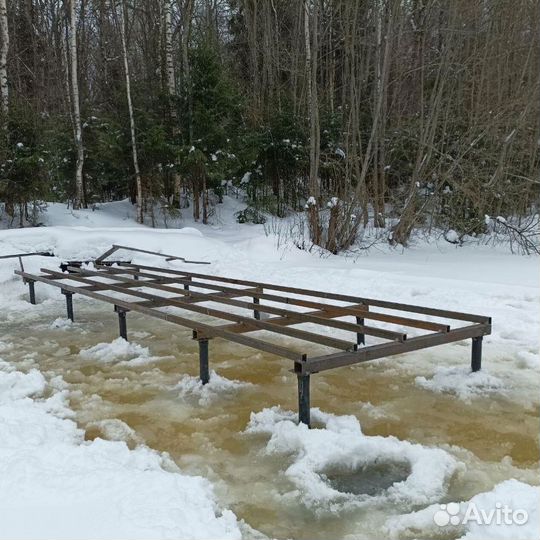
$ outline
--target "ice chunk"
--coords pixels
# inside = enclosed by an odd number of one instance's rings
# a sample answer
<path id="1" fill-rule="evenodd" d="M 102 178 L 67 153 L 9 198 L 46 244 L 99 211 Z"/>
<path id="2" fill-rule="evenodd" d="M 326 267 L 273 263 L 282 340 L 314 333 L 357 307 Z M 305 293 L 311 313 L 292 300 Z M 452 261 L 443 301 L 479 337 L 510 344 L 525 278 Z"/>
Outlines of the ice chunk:
<path id="1" fill-rule="evenodd" d="M 438 500 L 445 494 L 448 481 L 461 464 L 445 451 L 399 440 L 393 437 L 367 436 L 363 434 L 358 420 L 352 416 L 340 416 L 324 413 L 317 409 L 311 410 L 314 429 L 308 429 L 306 425 L 296 423 L 297 414 L 274 407 L 252 415 L 245 433 L 270 435 L 264 452 L 288 457 L 290 461 L 284 472 L 297 489 L 289 494 L 298 497 L 303 504 L 318 511 L 336 511 L 365 504 L 384 501 L 409 505 L 424 504 Z M 339 490 L 329 481 L 328 476 L 338 470 L 341 476 L 348 471 L 352 474 L 376 466 L 410 471 L 404 480 L 398 477 L 397 481 L 376 494 L 358 494 Z"/>
<path id="2" fill-rule="evenodd" d="M 452 393 L 462 400 L 469 401 L 473 397 L 495 393 L 502 393 L 504 390 L 504 384 L 502 380 L 483 371 L 473 372 L 467 367 L 458 366 L 456 367 L 437 367 L 431 380 L 421 376 L 416 377 L 415 383 L 424 388 L 439 393 Z"/>
<path id="3" fill-rule="evenodd" d="M 131 343 L 120 337 L 109 343 L 100 343 L 87 349 L 83 349 L 79 352 L 79 356 L 84 359 L 91 360 L 95 360 L 106 363 L 121 359 L 121 360 L 130 359 L 143 356 L 146 357 L 150 356 L 148 348 L 139 345 L 135 343 Z"/>
<path id="4" fill-rule="evenodd" d="M 41 395 L 46 387 L 46 382 L 42 374 L 37 369 L 32 369 L 27 373 L 23 373 L 19 371 L 0 372 L 0 403 L 16 400 L 35 395 Z"/>
<path id="5" fill-rule="evenodd" d="M 197 401 L 198 405 L 206 406 L 220 398 L 235 393 L 241 389 L 252 387 L 251 383 L 228 379 L 218 375 L 215 371 L 211 371 L 209 383 L 203 385 L 199 378 L 186 375 L 181 378 L 178 384 L 175 388 L 179 393 L 180 397 L 190 400 L 192 399 Z"/>

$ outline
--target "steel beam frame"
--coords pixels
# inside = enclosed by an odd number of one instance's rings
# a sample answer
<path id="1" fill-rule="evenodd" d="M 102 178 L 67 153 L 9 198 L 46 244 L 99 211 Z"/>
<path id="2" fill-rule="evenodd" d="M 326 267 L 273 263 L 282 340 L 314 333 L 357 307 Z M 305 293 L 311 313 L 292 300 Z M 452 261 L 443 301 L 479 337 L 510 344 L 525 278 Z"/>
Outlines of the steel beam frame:
<path id="1" fill-rule="evenodd" d="M 491 333 L 491 318 L 479 315 L 312 290 L 137 264 L 125 263 L 112 267 L 103 263 L 104 258 L 125 246 L 114 246 L 97 260 L 97 270 L 68 266 L 69 274 L 42 268 L 41 275 L 15 270 L 29 286 L 30 302 L 36 303 L 34 283 L 40 282 L 60 288 L 66 299 L 68 317 L 73 320 L 72 297 L 75 293 L 112 304 L 118 316 L 120 336 L 127 340 L 126 312 L 132 311 L 174 323 L 191 329 L 199 347 L 199 374 L 203 384 L 209 383 L 209 339 L 217 337 L 292 360 L 298 383 L 299 422 L 310 425 L 310 374 L 468 339 L 472 339 L 471 368 L 473 372 L 481 369 L 482 337 Z M 243 334 L 261 331 L 326 346 L 340 351 L 310 357 L 304 352 Z M 162 311 L 164 306 L 229 322 L 216 325 Z M 355 340 L 347 341 L 328 334 L 328 328 L 353 333 Z M 327 330 L 322 334 L 292 327 L 302 323 Z M 365 324 L 365 319 L 397 326 L 395 330 Z M 446 319 L 440 322 L 403 316 L 403 313 Z M 403 333 L 402 327 L 428 332 L 410 337 Z M 447 320 L 466 321 L 467 325 L 451 328 Z M 379 341 L 366 347 L 366 335 L 376 337 Z M 238 314 L 237 309 L 249 311 L 250 317 Z M 354 317 L 354 323 L 340 320 L 346 317 Z M 220 308 L 201 305 L 206 303 L 217 304 Z M 386 310 L 385 312 L 373 311 L 374 307 Z M 172 260 L 182 258 L 162 255 Z M 261 313 L 268 314 L 262 321 Z M 287 308 L 274 305 L 286 304 Z"/>

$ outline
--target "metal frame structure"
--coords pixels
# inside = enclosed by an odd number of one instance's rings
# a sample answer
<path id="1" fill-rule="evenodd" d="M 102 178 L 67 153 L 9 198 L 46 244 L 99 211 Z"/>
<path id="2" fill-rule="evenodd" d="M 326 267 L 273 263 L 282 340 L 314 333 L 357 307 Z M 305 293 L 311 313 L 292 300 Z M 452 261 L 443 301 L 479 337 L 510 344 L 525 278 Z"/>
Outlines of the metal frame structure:
<path id="1" fill-rule="evenodd" d="M 112 304 L 118 315 L 120 335 L 127 340 L 127 313 L 131 311 L 154 317 L 192 329 L 194 339 L 198 340 L 200 377 L 203 384 L 209 382 L 209 339 L 220 338 L 292 360 L 298 383 L 299 421 L 310 425 L 310 376 L 318 372 L 472 338 L 471 370 L 477 371 L 481 369 L 482 337 L 491 333 L 491 317 L 313 290 L 125 262 L 111 266 L 104 259 L 118 249 L 140 250 L 115 245 L 95 261 L 95 270 L 77 266 L 67 266 L 68 273 L 42 268 L 40 275 L 14 270 L 29 286 L 30 302 L 36 304 L 35 281 L 60 288 L 66 299 L 67 316 L 74 319 L 72 294 L 79 294 Z M 338 351 L 309 357 L 306 351 L 293 346 L 278 344 L 263 337 L 246 335 L 258 331 L 268 332 L 273 336 L 281 336 L 328 347 Z M 342 339 L 331 335 L 333 328 L 352 334 L 351 339 Z M 213 325 L 188 315 L 204 315 L 220 322 Z M 317 329 L 323 329 L 324 333 L 297 328 L 307 322 Z M 409 338 L 402 328 L 410 328 L 420 334 Z M 375 340 L 373 344 L 366 345 L 366 337 Z M 448 321 L 459 322 L 457 327 L 451 327 Z M 181 310 L 181 314 L 171 313 L 171 308 Z"/>

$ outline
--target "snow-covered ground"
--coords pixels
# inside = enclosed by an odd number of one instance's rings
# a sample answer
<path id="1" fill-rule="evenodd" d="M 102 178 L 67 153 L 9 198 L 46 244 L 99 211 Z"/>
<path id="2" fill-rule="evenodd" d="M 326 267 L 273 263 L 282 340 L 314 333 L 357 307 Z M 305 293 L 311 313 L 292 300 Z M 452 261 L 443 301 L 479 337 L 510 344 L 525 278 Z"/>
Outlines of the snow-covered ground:
<path id="1" fill-rule="evenodd" d="M 237 225 L 232 215 L 242 204 L 228 196 L 209 227 L 187 221 L 182 229 L 153 229 L 134 224 L 132 206 L 126 202 L 104 204 L 93 210 L 73 212 L 55 203 L 43 217 L 44 227 L 0 231 L 0 254 L 50 250 L 56 256 L 24 259 L 28 271 L 57 267 L 61 259 L 93 258 L 117 243 L 210 262 L 204 272 L 489 315 L 493 317 L 493 333 L 484 339 L 484 369 L 471 377 L 468 367 L 468 345 L 454 344 L 437 349 L 441 356 L 427 350 L 369 364 L 363 374 L 405 376 L 410 387 L 401 386 L 402 393 L 412 389 L 427 400 L 439 396 L 450 409 L 455 404 L 471 412 L 471 427 L 479 419 L 474 416 L 485 406 L 487 417 L 506 405 L 526 417 L 538 417 L 540 295 L 538 258 L 512 255 L 501 248 L 457 247 L 445 242 L 420 243 L 404 251 L 378 246 L 358 258 L 335 256 L 322 257 L 290 246 L 277 248 L 277 237 L 266 234 L 262 225 Z M 33 326 L 42 314 L 53 332 L 78 332 L 62 319 L 49 319 L 62 303 L 57 289 L 39 284 L 36 288 L 38 305 L 29 310 L 26 287 L 13 273 L 19 263 L 15 260 L 0 260 L 0 356 L 11 360 L 0 362 L 0 538 L 236 538 L 258 534 L 226 507 L 227 497 L 216 495 L 209 480 L 181 471 L 169 456 L 150 449 L 140 441 L 130 446 L 113 434 L 131 429 L 123 423 L 109 425 L 110 440 L 85 440 L 84 430 L 77 426 L 70 405 L 70 385 L 28 356 L 17 358 L 17 342 L 3 338 L 4 328 Z M 310 431 L 295 425 L 293 413 L 279 408 L 262 410 L 255 396 L 251 402 L 253 414 L 239 436 L 276 464 L 291 489 L 279 495 L 323 523 L 329 514 L 338 516 L 354 507 L 384 508 L 374 529 L 347 529 L 352 538 L 377 538 L 386 534 L 396 538 L 538 538 L 538 494 L 537 463 L 513 463 L 508 456 L 477 466 L 483 481 L 466 484 L 467 498 L 455 499 L 448 485 L 479 461 L 470 450 L 445 440 L 443 431 L 428 438 L 420 432 L 410 441 L 391 436 L 365 435 L 363 425 L 407 417 L 408 411 L 399 402 L 361 403 L 355 410 L 352 398 L 338 399 L 314 392 L 316 428 Z M 363 470 L 382 461 L 406 466 L 408 473 L 379 496 L 344 494 L 329 483 L 328 471 Z M 468 499 L 488 511 L 497 504 L 527 510 L 530 519 L 523 525 L 460 523 L 452 529 L 438 527 L 432 518 L 442 504 L 458 503 L 463 514 Z M 145 344 L 97 341 L 77 352 L 77 360 L 90 366 L 120 364 L 153 366 L 168 359 Z M 207 388 L 201 388 L 196 380 L 179 372 L 175 394 L 197 405 L 212 407 L 218 397 L 253 391 L 252 385 L 216 376 Z M 137 261 L 183 268 L 184 264 L 137 254 Z M 322 412 L 341 408 L 346 400 L 356 416 Z M 522 418 L 501 418 L 501 422 L 524 423 L 520 436 L 532 425 Z M 503 428 L 500 441 L 483 440 L 484 445 L 506 445 Z M 331 389 L 333 375 L 321 376 L 323 388 Z M 527 444 L 537 445 L 537 432 Z"/>

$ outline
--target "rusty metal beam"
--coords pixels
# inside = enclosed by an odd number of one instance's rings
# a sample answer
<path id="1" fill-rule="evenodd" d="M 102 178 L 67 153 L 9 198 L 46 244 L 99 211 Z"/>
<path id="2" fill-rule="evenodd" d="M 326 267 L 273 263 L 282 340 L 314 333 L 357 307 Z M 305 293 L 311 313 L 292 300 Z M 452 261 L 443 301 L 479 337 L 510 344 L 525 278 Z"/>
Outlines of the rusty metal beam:
<path id="1" fill-rule="evenodd" d="M 403 342 L 391 342 L 367 347 L 353 353 L 338 353 L 307 359 L 300 363 L 295 363 L 295 372 L 305 374 L 313 373 L 350 365 L 413 351 L 486 335 L 491 333 L 491 324 L 480 323 L 452 330 L 446 333 L 436 333 L 415 337 Z"/>
<path id="2" fill-rule="evenodd" d="M 370 326 L 354 324 L 342 321 L 328 321 L 308 313 L 298 312 L 266 305 L 222 298 L 219 298 L 215 300 L 222 303 L 255 311 L 290 317 L 296 320 L 293 324 L 299 324 L 309 322 L 357 333 L 361 332 L 370 335 L 387 339 L 402 341 L 406 340 L 406 334 L 402 332 L 398 332 Z M 198 282 L 188 281 L 192 287 L 203 288 L 220 291 L 235 292 L 240 290 Z M 171 292 L 182 292 L 175 288 L 160 285 L 149 285 L 149 287 Z M 350 314 L 357 315 L 361 307 L 354 306 L 350 313 L 344 313 L 339 316 Z M 251 292 L 247 295 L 261 298 L 269 296 L 262 293 Z M 152 274 L 128 271 L 129 274 L 150 277 Z M 318 304 L 326 308 L 341 309 L 341 306 Z M 119 272 L 115 270 L 115 277 L 110 278 L 125 281 L 125 278 L 118 277 Z M 176 283 L 180 284 L 188 282 L 179 278 Z M 105 267 L 99 274 L 109 273 Z M 437 325 L 437 327 L 442 326 L 445 330 L 449 327 L 445 325 Z M 202 293 L 190 293 L 195 297 Z M 266 322 L 272 322 L 274 319 L 267 319 Z M 245 288 L 240 291 L 246 291 Z"/>
<path id="3" fill-rule="evenodd" d="M 416 337 L 403 341 L 392 341 L 351 351 L 349 342 L 289 327 L 304 322 L 315 322 L 322 325 L 331 326 L 336 323 L 351 331 L 360 331 L 366 327 L 333 320 L 343 315 L 343 310 L 349 310 L 365 318 L 369 312 L 364 304 L 348 306 L 314 303 L 325 307 L 319 310 L 306 313 L 291 311 L 255 303 L 234 301 L 232 296 L 244 296 L 261 297 L 257 288 L 244 289 L 220 287 L 219 293 L 199 293 L 180 289 L 166 284 L 182 284 L 183 279 L 133 271 L 129 268 L 95 271 L 73 267 L 75 274 L 64 274 L 47 269 L 42 269 L 48 276 L 35 275 L 22 271 L 14 271 L 30 284 L 39 281 L 61 288 L 64 292 L 77 293 L 110 303 L 124 310 L 137 311 L 193 329 L 199 339 L 220 337 L 261 350 L 274 353 L 294 361 L 296 374 L 307 375 L 317 372 L 462 340 L 472 338 L 476 347 L 473 352 L 474 363 L 473 370 L 479 363 L 477 359 L 480 339 L 491 332 L 491 319 L 484 317 L 485 322 L 450 330 L 444 325 L 442 331 Z M 264 330 L 342 349 L 346 351 L 307 359 L 306 355 L 268 342 L 242 335 L 255 330 Z M 210 301 L 228 304 L 248 309 L 267 310 L 281 315 L 263 321 L 193 304 Z M 235 324 L 215 326 L 158 311 L 155 307 L 162 305 L 171 306 L 231 321 Z M 142 301 L 128 301 L 94 292 L 95 288 L 108 290 L 144 300 Z M 133 289 L 146 287 L 159 289 L 165 292 L 175 292 L 177 296 L 167 298 Z M 106 278 L 114 283 L 97 282 L 92 278 Z M 74 286 L 64 283 L 71 280 L 83 285 Z M 193 282 L 191 277 L 191 285 L 199 288 L 199 282 Z M 132 279 L 135 272 L 139 280 Z M 118 274 L 129 274 L 129 278 Z M 384 318 L 387 314 L 377 314 Z"/>
<path id="4" fill-rule="evenodd" d="M 301 295 L 347 302 L 365 304 L 390 309 L 422 314 L 451 319 L 482 323 L 490 323 L 490 317 L 448 310 L 445 310 L 423 306 L 386 301 L 371 298 L 318 291 L 309 289 L 290 287 L 274 284 L 232 278 L 220 276 L 214 276 L 205 274 L 154 267 L 142 265 L 135 265 L 140 268 L 152 270 L 170 274 L 193 277 L 233 284 L 260 287 L 267 289 Z"/>
<path id="5" fill-rule="evenodd" d="M 127 309 L 127 310 L 142 313 L 163 320 L 177 324 L 196 331 L 201 332 L 210 337 L 220 337 L 230 341 L 296 361 L 301 361 L 307 357 L 303 354 L 276 344 L 266 342 L 247 336 L 234 334 L 208 324 L 182 317 L 161 312 L 155 309 L 140 306 L 135 302 L 129 302 L 118 298 L 114 298 L 94 291 L 83 290 L 79 287 L 58 282 L 45 276 L 31 274 L 15 269 L 15 273 L 26 279 L 40 282 L 98 300 Z M 64 279 L 68 280 L 67 275 Z"/>
<path id="6" fill-rule="evenodd" d="M 174 255 L 170 255 L 154 251 L 145 250 L 143 249 L 120 245 L 113 245 L 112 247 L 97 258 L 95 259 L 96 263 L 101 263 L 107 258 L 115 252 L 122 249 L 127 251 L 143 253 L 157 256 L 165 258 L 168 261 L 175 260 L 179 260 L 185 263 L 190 264 L 211 264 L 210 262 L 202 261 L 196 261 L 188 260 L 183 257 Z"/>
<path id="7" fill-rule="evenodd" d="M 257 330 L 266 330 L 294 338 L 324 345 L 334 348 L 345 350 L 356 350 L 356 344 L 343 340 L 321 335 L 306 331 L 287 327 L 276 327 L 269 323 L 261 321 L 257 321 L 250 318 L 223 311 L 169 298 L 166 306 L 176 307 L 217 318 L 232 321 L 238 323 L 249 323 L 254 326 Z M 124 288 L 108 284 L 108 290 L 114 291 L 148 300 L 162 300 L 163 297 L 131 289 L 127 290 Z M 72 280 L 88 284 L 94 284 L 95 282 L 83 276 L 87 275 L 92 276 L 96 274 L 101 277 L 102 273 L 80 269 L 74 269 L 76 272 L 65 277 L 66 280 Z M 47 269 L 40 270 L 51 275 L 57 274 L 57 272 Z M 114 279 L 133 281 L 116 275 Z M 175 292 L 183 292 L 179 289 L 174 289 Z M 157 288 L 157 283 L 153 285 Z M 140 281 L 136 282 L 140 285 Z"/>

